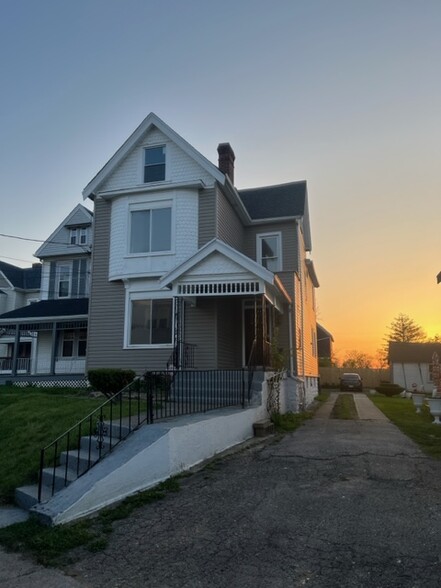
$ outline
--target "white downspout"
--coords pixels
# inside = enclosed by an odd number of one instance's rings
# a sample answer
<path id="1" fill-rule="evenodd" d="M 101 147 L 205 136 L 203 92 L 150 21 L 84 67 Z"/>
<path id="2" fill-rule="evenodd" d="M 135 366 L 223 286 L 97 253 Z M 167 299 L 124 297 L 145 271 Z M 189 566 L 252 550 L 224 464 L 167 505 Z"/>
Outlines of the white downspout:
<path id="1" fill-rule="evenodd" d="M 293 313 L 292 302 L 289 305 L 289 364 L 290 376 L 293 377 L 294 375 L 294 355 L 293 332 Z"/>

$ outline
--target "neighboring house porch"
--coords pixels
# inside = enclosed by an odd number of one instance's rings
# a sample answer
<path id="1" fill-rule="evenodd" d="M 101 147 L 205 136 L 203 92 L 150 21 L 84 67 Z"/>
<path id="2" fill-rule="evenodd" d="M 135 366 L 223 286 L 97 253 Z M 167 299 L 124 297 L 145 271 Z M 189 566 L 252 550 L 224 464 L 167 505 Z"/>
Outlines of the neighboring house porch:
<path id="1" fill-rule="evenodd" d="M 4 355 L 0 359 L 0 378 L 11 380 L 20 379 L 24 376 L 84 375 L 87 339 L 88 299 L 55 300 L 45 300 L 4 314 L 0 320 L 0 348 Z"/>

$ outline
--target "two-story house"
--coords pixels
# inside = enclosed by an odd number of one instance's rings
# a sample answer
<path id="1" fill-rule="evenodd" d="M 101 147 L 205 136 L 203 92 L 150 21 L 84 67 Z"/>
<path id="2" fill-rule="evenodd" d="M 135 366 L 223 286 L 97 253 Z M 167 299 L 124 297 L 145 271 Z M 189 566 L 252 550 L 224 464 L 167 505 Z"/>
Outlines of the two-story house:
<path id="1" fill-rule="evenodd" d="M 283 348 L 290 373 L 302 378 L 307 389 L 316 390 L 318 373 L 315 298 L 318 281 L 310 258 L 311 240 L 306 181 L 237 191 L 234 184 L 234 152 L 228 143 L 219 144 L 218 167 L 209 161 L 152 112 L 147 117 L 84 189 L 83 196 L 94 201 L 94 232 L 88 336 L 87 369 L 106 367 L 130 368 L 141 374 L 148 370 L 161 370 L 167 367 L 201 369 L 237 369 L 249 365 L 270 366 L 270 343 L 277 337 L 277 346 Z"/>
<path id="2" fill-rule="evenodd" d="M 36 290 L 28 300 L 29 304 L 16 305 L 16 308 L 0 315 L 0 342 L 7 342 L 7 347 L 2 348 L 6 355 L 0 375 L 9 380 L 32 375 L 35 379 L 66 375 L 78 375 L 84 378 L 87 343 L 88 302 L 90 279 L 90 266 L 93 213 L 79 203 L 35 253 L 40 260 L 38 278 L 34 280 Z"/>

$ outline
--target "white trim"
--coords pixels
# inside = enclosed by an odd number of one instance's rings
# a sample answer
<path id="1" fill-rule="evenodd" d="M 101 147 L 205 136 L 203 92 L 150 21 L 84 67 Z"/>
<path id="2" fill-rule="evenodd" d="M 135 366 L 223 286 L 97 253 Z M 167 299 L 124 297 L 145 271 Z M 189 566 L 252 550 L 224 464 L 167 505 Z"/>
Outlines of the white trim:
<path id="1" fill-rule="evenodd" d="M 60 230 L 64 227 L 69 224 L 69 221 L 80 209 L 87 219 L 84 224 L 92 225 L 93 219 L 93 212 L 88 209 L 82 204 L 78 204 L 69 214 L 58 226 L 51 234 L 48 238 L 37 250 L 33 255 L 38 258 L 42 257 L 42 253 L 45 247 L 52 241 L 56 240 L 55 237 Z M 84 245 L 79 247 L 85 247 Z M 70 245 L 70 238 L 69 242 Z"/>
<path id="2" fill-rule="evenodd" d="M 225 184 L 225 175 L 213 164 L 209 161 L 193 147 L 165 123 L 155 114 L 151 112 L 115 153 L 104 166 L 87 185 L 83 191 L 83 199 L 93 198 L 95 192 L 104 181 L 114 170 L 118 165 L 137 144 L 148 131 L 154 126 L 164 134 L 169 139 L 184 151 L 190 157 L 194 160 L 209 174 L 221 184 Z"/>
<path id="3" fill-rule="evenodd" d="M 183 275 L 196 265 L 213 253 L 218 252 L 239 265 L 247 271 L 264 281 L 270 284 L 274 284 L 274 274 L 262 266 L 218 239 L 213 239 L 205 245 L 194 255 L 165 275 L 159 281 L 159 287 L 166 287 L 179 279 Z"/>
<path id="4" fill-rule="evenodd" d="M 175 253 L 175 204 L 176 198 L 173 196 L 172 198 L 140 202 L 129 203 L 127 208 L 128 216 L 127 225 L 128 229 L 127 233 L 126 250 L 126 254 L 124 257 L 128 258 L 139 257 L 165 255 L 171 255 Z M 137 252 L 131 252 L 130 250 L 132 227 L 132 215 L 131 217 L 132 212 L 147 211 L 155 210 L 156 209 L 170 209 L 171 213 L 170 218 L 170 249 L 157 251 Z M 152 228 L 152 220 L 150 217 L 150 228 Z M 152 237 L 150 233 L 150 242 Z"/>
<path id="5" fill-rule="evenodd" d="M 278 250 L 276 258 L 277 262 L 277 268 L 274 272 L 279 272 L 283 271 L 283 260 L 282 249 L 283 245 L 282 240 L 282 231 L 272 231 L 265 233 L 260 233 L 256 234 L 256 258 L 258 263 L 264 267 L 262 263 L 262 239 L 270 237 L 276 237 Z"/>
<path id="6" fill-rule="evenodd" d="M 128 188 L 98 192 L 98 195 L 104 200 L 109 200 L 114 197 L 136 195 L 140 193 L 145 193 L 174 190 L 195 190 L 204 189 L 208 186 L 201 180 L 196 181 L 178 182 L 165 181 L 158 183 L 149 183 Z"/>
<path id="7" fill-rule="evenodd" d="M 169 292 L 159 291 L 131 291 L 129 286 L 126 289 L 125 311 L 124 324 L 124 334 L 123 349 L 168 349 L 173 347 L 174 333 L 174 301 Z M 139 300 L 171 300 L 172 304 L 172 321 L 171 342 L 162 344 L 131 344 L 130 341 L 131 328 L 132 306 L 132 301 L 136 301 Z"/>
<path id="8" fill-rule="evenodd" d="M 156 186 L 164 183 L 165 182 L 169 181 L 170 175 L 169 171 L 170 169 L 170 160 L 169 149 L 167 143 L 161 142 L 147 143 L 143 143 L 140 147 L 140 167 L 139 184 L 151 186 L 152 185 Z M 153 182 L 144 182 L 145 162 L 145 152 L 149 149 L 159 148 L 164 147 L 165 163 L 165 175 L 164 180 L 160 180 Z"/>

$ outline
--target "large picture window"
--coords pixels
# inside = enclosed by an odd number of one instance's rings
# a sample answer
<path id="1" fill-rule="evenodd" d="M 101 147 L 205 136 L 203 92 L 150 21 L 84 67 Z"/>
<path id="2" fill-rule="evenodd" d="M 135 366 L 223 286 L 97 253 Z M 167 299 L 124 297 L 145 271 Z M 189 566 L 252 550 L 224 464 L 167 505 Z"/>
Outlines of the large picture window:
<path id="1" fill-rule="evenodd" d="M 274 233 L 272 234 L 265 234 L 257 235 L 257 261 L 270 271 L 275 272 L 282 270 L 281 249 L 281 233 Z"/>
<path id="2" fill-rule="evenodd" d="M 170 299 L 159 299 L 157 300 L 132 300 L 131 307 L 130 345 L 149 345 L 172 344 L 172 315 L 173 301 Z"/>
<path id="3" fill-rule="evenodd" d="M 137 210 L 131 211 L 130 218 L 130 253 L 150 253 L 167 251 L 171 251 L 171 207 L 166 207 L 162 208 L 157 208 Z"/>
<path id="4" fill-rule="evenodd" d="M 163 181 L 165 180 L 165 167 L 166 163 L 165 158 L 165 147 L 163 146 L 158 147 L 146 148 L 144 151 L 144 183 Z"/>

